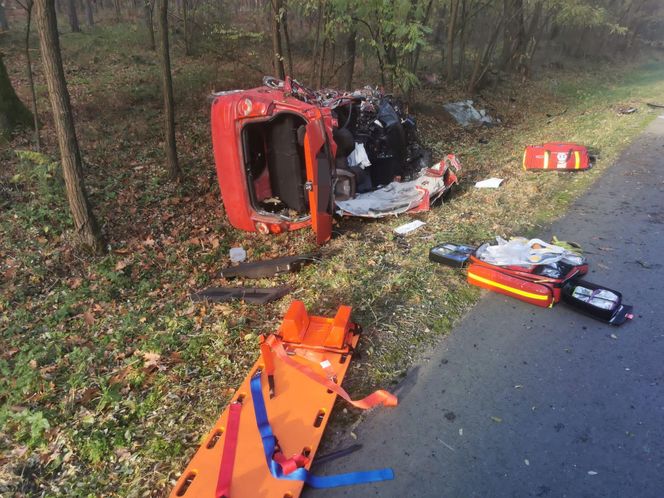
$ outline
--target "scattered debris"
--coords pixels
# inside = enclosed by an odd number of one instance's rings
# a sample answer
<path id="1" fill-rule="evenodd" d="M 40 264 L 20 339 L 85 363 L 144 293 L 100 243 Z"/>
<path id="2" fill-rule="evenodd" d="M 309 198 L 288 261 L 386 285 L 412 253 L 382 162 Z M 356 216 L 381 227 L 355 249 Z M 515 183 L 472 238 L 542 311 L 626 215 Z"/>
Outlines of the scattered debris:
<path id="1" fill-rule="evenodd" d="M 620 115 L 627 115 L 636 113 L 639 110 L 635 107 L 622 107 L 617 109 L 617 114 Z"/>
<path id="2" fill-rule="evenodd" d="M 505 180 L 493 177 L 488 179 L 476 182 L 475 184 L 475 188 L 483 189 L 488 188 L 498 188 L 501 184 Z"/>
<path id="3" fill-rule="evenodd" d="M 235 299 L 242 300 L 248 303 L 255 304 L 265 304 L 274 301 L 283 297 L 292 291 L 291 286 L 280 286 L 271 288 L 245 287 L 211 287 L 202 291 L 191 294 L 190 298 L 195 302 L 205 301 L 216 302 L 227 302 Z"/>
<path id="4" fill-rule="evenodd" d="M 244 263 L 238 265 L 225 268 L 221 270 L 221 276 L 226 279 L 232 279 L 237 277 L 255 279 L 266 278 L 286 273 L 298 272 L 302 267 L 317 260 L 313 255 L 303 255 L 301 256 L 290 256 L 254 262 Z"/>
<path id="5" fill-rule="evenodd" d="M 592 476 L 597 475 L 598 475 L 598 472 L 593 470 L 591 470 L 587 472 L 587 474 Z"/>
<path id="6" fill-rule="evenodd" d="M 232 263 L 240 263 L 244 261 L 246 259 L 247 255 L 246 251 L 241 247 L 234 247 L 230 249 L 229 253 L 230 259 Z"/>
<path id="7" fill-rule="evenodd" d="M 566 241 L 560 240 L 554 235 L 552 239 L 551 243 L 555 245 L 563 248 L 570 252 L 577 254 L 583 254 L 583 250 L 581 245 L 575 242 L 571 241 Z"/>
<path id="8" fill-rule="evenodd" d="M 647 103 L 648 106 L 652 108 L 664 108 L 664 104 L 654 103 Z"/>
<path id="9" fill-rule="evenodd" d="M 398 227 L 394 229 L 394 232 L 399 235 L 404 235 L 413 231 L 425 225 L 426 223 L 422 221 L 418 220 L 413 221 L 405 224 Z"/>
<path id="10" fill-rule="evenodd" d="M 494 120 L 483 109 L 478 111 L 474 106 L 474 102 L 471 100 L 466 100 L 457 102 L 444 104 L 443 107 L 454 119 L 459 124 L 464 127 L 467 127 L 473 125 L 494 125 Z"/>
<path id="11" fill-rule="evenodd" d="M 319 456 L 317 456 L 311 466 L 312 468 L 333 460 L 349 455 L 361 449 L 364 445 L 357 443 L 345 448 L 339 450 Z"/>
<path id="12" fill-rule="evenodd" d="M 439 438 L 436 439 L 447 448 L 452 451 L 456 451 L 452 446 L 446 443 L 442 440 Z"/>
<path id="13" fill-rule="evenodd" d="M 378 218 L 410 212 L 419 212 L 429 210 L 431 204 L 438 199 L 454 185 L 458 183 L 457 174 L 462 167 L 454 155 L 450 154 L 444 159 L 432 167 L 426 169 L 421 176 L 413 180 L 404 182 L 393 182 L 386 186 L 373 191 L 357 194 L 353 199 L 336 200 L 336 204 L 339 209 L 339 214 L 371 218 Z"/>
<path id="14" fill-rule="evenodd" d="M 502 423 L 502 418 L 495 416 L 491 416 L 491 420 L 497 423 Z"/>

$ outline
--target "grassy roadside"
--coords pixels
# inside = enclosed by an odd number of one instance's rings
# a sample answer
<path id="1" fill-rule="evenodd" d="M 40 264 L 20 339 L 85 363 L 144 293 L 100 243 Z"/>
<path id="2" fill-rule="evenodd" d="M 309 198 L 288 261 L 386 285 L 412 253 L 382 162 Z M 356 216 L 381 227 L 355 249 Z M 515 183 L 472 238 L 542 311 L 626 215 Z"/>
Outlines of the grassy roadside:
<path id="1" fill-rule="evenodd" d="M 0 326 L 3 347 L 0 353 L 0 494 L 53 496 L 164 496 L 256 355 L 256 335 L 274 329 L 290 299 L 260 308 L 239 303 L 209 306 L 189 302 L 187 293 L 215 281 L 232 245 L 244 245 L 251 259 L 304 252 L 313 249 L 308 231 L 270 238 L 238 232 L 228 227 L 209 168 L 210 160 L 204 81 L 214 80 L 217 90 L 231 84 L 202 60 L 176 58 L 175 88 L 181 99 L 178 140 L 189 176 L 182 187 L 164 187 L 159 132 L 159 102 L 153 54 L 133 51 L 138 41 L 128 36 L 119 47 L 113 46 L 118 34 L 110 32 L 101 37 L 63 36 L 68 72 L 94 201 L 110 235 L 113 253 L 91 263 L 68 245 L 69 224 L 55 164 L 45 155 L 3 153 L 10 167 L 0 175 L 0 272 L 2 279 Z M 445 334 L 480 295 L 457 272 L 427 263 L 428 247 L 444 240 L 476 242 L 497 234 L 536 233 L 538 227 L 556 217 L 614 161 L 621 150 L 655 115 L 643 102 L 664 99 L 664 69 L 656 65 L 584 74 L 565 73 L 558 78 L 501 88 L 484 98 L 503 119 L 505 126 L 462 134 L 456 131 L 451 143 L 449 126 L 436 118 L 436 106 L 450 98 L 449 93 L 426 89 L 419 98 L 432 104 L 434 112 L 419 119 L 426 139 L 439 153 L 455 151 L 464 163 L 463 184 L 451 201 L 419 217 L 428 224 L 399 244 L 390 231 L 407 217 L 376 222 L 341 219 L 335 239 L 321 250 L 322 262 L 295 275 L 278 278 L 297 289 L 290 297 L 303 299 L 313 312 L 331 314 L 339 303 L 353 305 L 355 319 L 365 327 L 360 359 L 354 361 L 345 387 L 356 395 L 396 381 L 422 352 Z M 553 139 L 573 140 L 591 145 L 602 154 L 596 169 L 580 174 L 528 174 L 521 170 L 522 145 Z M 472 181 L 490 176 L 509 179 L 499 191 L 473 190 Z M 638 107 L 638 113 L 619 117 L 615 108 L 629 104 Z M 46 136 L 47 150 L 54 151 L 53 137 Z M 275 285 L 267 280 L 256 285 Z"/>

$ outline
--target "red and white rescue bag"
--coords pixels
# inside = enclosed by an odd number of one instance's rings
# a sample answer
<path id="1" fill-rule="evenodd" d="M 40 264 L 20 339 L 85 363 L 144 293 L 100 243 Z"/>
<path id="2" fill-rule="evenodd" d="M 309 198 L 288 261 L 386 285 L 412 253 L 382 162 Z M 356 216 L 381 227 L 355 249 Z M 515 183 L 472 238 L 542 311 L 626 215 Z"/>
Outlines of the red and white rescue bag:
<path id="1" fill-rule="evenodd" d="M 523 168 L 526 170 L 584 170 L 590 168 L 591 164 L 590 156 L 586 147 L 574 143 L 554 142 L 550 142 L 542 145 L 526 146 L 523 158 Z"/>

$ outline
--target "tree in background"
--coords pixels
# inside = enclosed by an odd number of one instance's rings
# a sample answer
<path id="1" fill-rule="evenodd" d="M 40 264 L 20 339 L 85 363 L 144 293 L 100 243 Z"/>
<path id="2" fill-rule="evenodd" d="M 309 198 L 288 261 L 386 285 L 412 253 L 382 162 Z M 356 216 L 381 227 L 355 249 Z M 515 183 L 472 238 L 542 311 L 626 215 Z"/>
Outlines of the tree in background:
<path id="1" fill-rule="evenodd" d="M 165 149 L 167 160 L 167 168 L 169 175 L 172 180 L 179 181 L 181 175 L 176 148 L 174 106 L 174 102 L 169 45 L 168 20 L 168 0 L 159 0 L 159 15 L 160 37 L 161 40 L 160 49 L 162 76 L 162 86 L 164 106 L 164 115 Z"/>
<path id="2" fill-rule="evenodd" d="M 83 180 L 82 162 L 75 130 L 73 115 L 62 62 L 58 33 L 54 0 L 36 0 L 36 13 L 40 42 L 41 54 L 53 115 L 54 124 L 59 146 L 67 198 L 74 223 L 75 235 L 82 246 L 98 254 L 105 252 L 105 244 L 99 227 L 90 205 Z"/>
<path id="3" fill-rule="evenodd" d="M 68 0 L 68 14 L 69 22 L 72 32 L 80 32 L 81 30 L 79 24 L 77 12 L 76 7 L 76 0 Z"/>
<path id="4" fill-rule="evenodd" d="M 272 9 L 272 40 L 273 62 L 273 69 L 277 77 L 281 79 L 285 78 L 284 60 L 281 37 L 282 23 L 281 21 L 284 10 L 283 0 L 270 0 Z"/>
<path id="5" fill-rule="evenodd" d="M 5 4 L 4 0 L 0 0 L 0 30 L 9 30 L 9 25 L 7 20 L 5 8 Z"/>
<path id="6" fill-rule="evenodd" d="M 31 114 L 25 106 L 19 99 L 15 92 L 4 64 L 2 53 L 0 51 L 0 137 L 8 139 L 12 131 L 19 126 L 31 126 L 33 119 Z"/>
<path id="7" fill-rule="evenodd" d="M 24 48 L 26 63 L 26 73 L 31 93 L 32 105 L 32 112 L 34 120 L 35 142 L 37 151 L 41 150 L 41 143 L 40 138 L 38 117 L 37 100 L 34 81 L 32 67 L 32 62 L 30 52 L 30 42 L 32 15 L 32 12 L 34 4 L 33 0 L 24 0 L 25 4 L 20 0 L 15 1 L 26 11 L 26 26 Z"/>
<path id="8" fill-rule="evenodd" d="M 93 5 L 92 0 L 85 0 L 86 22 L 90 28 L 94 27 L 94 20 Z"/>
<path id="9" fill-rule="evenodd" d="M 144 4 L 143 9 L 145 26 L 146 26 L 149 37 L 149 41 L 150 49 L 154 51 L 156 50 L 155 36 L 153 19 L 154 5 L 154 0 L 144 0 Z"/>

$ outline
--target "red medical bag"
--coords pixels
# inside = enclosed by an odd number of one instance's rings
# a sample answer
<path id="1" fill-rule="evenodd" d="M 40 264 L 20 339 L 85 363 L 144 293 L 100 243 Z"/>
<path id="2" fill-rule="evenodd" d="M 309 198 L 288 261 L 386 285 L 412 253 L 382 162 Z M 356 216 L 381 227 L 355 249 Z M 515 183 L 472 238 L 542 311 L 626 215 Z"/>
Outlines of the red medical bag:
<path id="1" fill-rule="evenodd" d="M 591 165 L 590 156 L 586 147 L 572 143 L 556 142 L 546 143 L 547 144 L 528 146 L 525 149 L 523 159 L 523 168 L 526 170 L 584 170 L 590 168 Z"/>
<path id="2" fill-rule="evenodd" d="M 576 266 L 560 262 L 555 273 L 545 266 L 535 265 L 529 267 L 517 266 L 499 266 L 486 263 L 472 254 L 469 259 L 470 264 L 467 269 L 467 279 L 469 283 L 489 290 L 513 297 L 531 304 L 543 307 L 550 307 L 560 301 L 562 285 L 574 278 L 586 274 L 589 268 L 586 263 Z"/>

